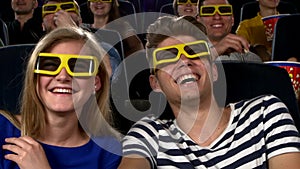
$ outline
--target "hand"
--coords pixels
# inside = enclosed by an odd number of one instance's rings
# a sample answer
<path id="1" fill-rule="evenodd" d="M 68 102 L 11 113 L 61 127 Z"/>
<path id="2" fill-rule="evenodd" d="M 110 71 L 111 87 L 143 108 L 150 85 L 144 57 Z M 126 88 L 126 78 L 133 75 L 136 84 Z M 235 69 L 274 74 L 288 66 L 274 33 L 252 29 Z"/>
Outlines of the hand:
<path id="1" fill-rule="evenodd" d="M 61 10 L 57 12 L 54 15 L 54 23 L 56 26 L 57 27 L 62 27 L 66 26 L 64 27 L 73 26 L 77 26 L 76 22 L 74 21 L 75 17 L 74 20 L 71 15 L 67 12 L 63 10 Z"/>
<path id="2" fill-rule="evenodd" d="M 36 141 L 30 137 L 28 136 L 21 136 L 23 137 L 15 138 L 6 138 L 5 141 L 7 144 L 3 145 L 3 149 L 13 152 L 13 153 L 5 155 L 4 158 L 13 161 L 18 164 L 18 166 L 22 169 L 49 169 L 51 168 L 48 162 L 47 158 L 43 149 L 41 145 Z"/>
<path id="3" fill-rule="evenodd" d="M 214 47 L 219 55 L 223 55 L 228 54 L 232 52 L 237 52 L 244 53 L 245 51 L 249 51 L 249 46 L 250 46 L 247 40 L 244 38 L 240 36 L 233 34 L 228 34 L 219 42 L 215 45 L 214 46 Z"/>

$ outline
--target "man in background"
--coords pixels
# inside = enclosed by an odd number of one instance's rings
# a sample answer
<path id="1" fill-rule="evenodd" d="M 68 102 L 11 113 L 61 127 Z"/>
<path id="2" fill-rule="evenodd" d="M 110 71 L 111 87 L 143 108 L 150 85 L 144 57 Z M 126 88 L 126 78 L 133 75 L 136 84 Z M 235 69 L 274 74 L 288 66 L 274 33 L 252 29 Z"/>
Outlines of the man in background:
<path id="1" fill-rule="evenodd" d="M 207 35 L 213 46 L 216 49 L 217 55 L 221 60 L 234 60 L 247 61 L 262 62 L 259 56 L 251 52 L 249 48 L 250 46 L 247 40 L 244 38 L 235 34 L 232 34 L 231 31 L 234 24 L 234 19 L 232 5 L 226 0 L 198 0 L 198 11 L 197 20 L 205 25 L 207 30 Z"/>
<path id="2" fill-rule="evenodd" d="M 42 21 L 41 15 L 39 9 L 37 8 L 38 4 L 37 0 L 11 0 L 11 6 L 14 12 L 15 20 L 11 21 L 12 22 L 7 22 L 8 31 L 9 35 L 9 45 L 21 44 L 36 43 L 37 43 L 42 36 L 43 36 Z"/>

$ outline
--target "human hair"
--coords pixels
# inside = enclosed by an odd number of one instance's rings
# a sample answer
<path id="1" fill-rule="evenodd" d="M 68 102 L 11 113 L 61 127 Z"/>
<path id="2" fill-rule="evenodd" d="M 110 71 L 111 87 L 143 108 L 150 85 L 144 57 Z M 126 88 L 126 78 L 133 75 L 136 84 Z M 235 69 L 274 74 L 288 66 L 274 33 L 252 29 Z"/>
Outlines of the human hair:
<path id="1" fill-rule="evenodd" d="M 150 69 L 152 66 L 152 54 L 154 50 L 161 42 L 169 37 L 172 37 L 180 35 L 186 35 L 191 36 L 198 40 L 206 40 L 208 43 L 209 41 L 206 35 L 206 27 L 201 23 L 197 21 L 195 17 L 189 16 L 163 16 L 158 18 L 155 22 L 148 26 L 147 33 L 146 40 L 147 38 L 146 46 L 146 50 L 147 58 L 150 64 Z"/>
<path id="2" fill-rule="evenodd" d="M 46 125 L 45 110 L 44 106 L 39 96 L 36 88 L 39 76 L 34 73 L 37 58 L 41 52 L 50 52 L 51 49 L 59 43 L 71 41 L 79 41 L 83 43 L 83 47 L 80 54 L 96 56 L 100 62 L 97 75 L 101 80 L 101 89 L 91 96 L 84 106 L 79 115 L 80 125 L 87 133 L 93 136 L 106 135 L 114 135 L 111 127 L 112 123 L 112 117 L 109 104 L 110 81 L 106 66 L 103 60 L 106 53 L 94 38 L 92 34 L 78 27 L 61 27 L 52 31 L 43 37 L 37 44 L 28 61 L 25 77 L 24 85 L 22 93 L 20 113 L 21 113 L 21 134 L 30 136 L 37 139 L 42 133 Z"/>

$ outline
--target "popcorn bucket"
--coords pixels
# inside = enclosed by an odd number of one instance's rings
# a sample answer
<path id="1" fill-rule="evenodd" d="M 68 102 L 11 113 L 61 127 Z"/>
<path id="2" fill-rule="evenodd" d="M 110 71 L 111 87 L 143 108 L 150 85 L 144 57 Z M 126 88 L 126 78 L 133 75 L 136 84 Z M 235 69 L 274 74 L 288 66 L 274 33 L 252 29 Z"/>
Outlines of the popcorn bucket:
<path id="1" fill-rule="evenodd" d="M 263 17 L 262 20 L 264 24 L 265 28 L 265 32 L 267 39 L 267 41 L 271 41 L 273 40 L 273 36 L 276 23 L 277 23 L 278 19 L 284 16 L 288 15 L 290 14 L 281 14 L 277 15 L 274 15 Z"/>
<path id="2" fill-rule="evenodd" d="M 280 67 L 285 69 L 288 73 L 291 79 L 292 84 L 297 98 L 298 100 L 299 96 L 298 95 L 300 91 L 300 62 L 284 61 L 271 61 L 267 62 L 264 62 L 271 65 Z"/>

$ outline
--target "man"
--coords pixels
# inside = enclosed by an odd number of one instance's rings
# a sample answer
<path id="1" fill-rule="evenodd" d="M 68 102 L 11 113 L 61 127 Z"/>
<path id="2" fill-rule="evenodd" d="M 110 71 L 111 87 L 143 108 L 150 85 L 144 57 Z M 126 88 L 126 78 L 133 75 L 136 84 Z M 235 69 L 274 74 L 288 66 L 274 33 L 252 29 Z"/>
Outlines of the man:
<path id="1" fill-rule="evenodd" d="M 78 3 L 74 0 L 46 0 L 42 8 L 43 26 L 44 31 L 47 33 L 58 27 L 69 26 L 80 26 L 82 23 L 82 21 L 80 13 L 80 9 Z"/>
<path id="2" fill-rule="evenodd" d="M 37 0 L 12 0 L 11 2 L 11 6 L 14 12 L 15 18 L 15 20 L 11 22 L 7 22 L 8 31 L 9 35 L 9 45 L 20 44 L 33 43 L 37 43 L 42 36 L 43 35 L 42 24 L 42 20 L 39 13 Z"/>
<path id="3" fill-rule="evenodd" d="M 260 57 L 253 53 L 248 51 L 250 46 L 247 40 L 240 36 L 231 33 L 231 30 L 234 23 L 234 19 L 232 7 L 227 0 L 198 0 L 198 14 L 197 18 L 199 22 L 203 23 L 207 29 L 207 35 L 211 42 L 213 46 L 216 50 L 220 58 L 221 59 L 225 59 L 246 61 L 250 61 L 261 62 Z"/>
<path id="4" fill-rule="evenodd" d="M 176 119 L 162 119 L 156 115 L 152 114 L 143 118 L 133 126 L 123 140 L 123 159 L 118 169 L 153 168 L 238 168 L 268 168 L 273 169 L 280 168 L 300 168 L 300 136 L 294 124 L 290 123 L 292 119 L 285 105 L 276 97 L 271 95 L 258 97 L 234 103 L 224 107 L 217 104 L 212 85 L 218 78 L 217 68 L 213 61 L 208 39 L 205 34 L 205 26 L 196 21 L 194 17 L 176 17 L 166 16 L 160 18 L 148 27 L 148 31 L 146 47 L 147 56 L 151 65 L 150 85 L 155 92 L 160 92 L 164 94 Z"/>

